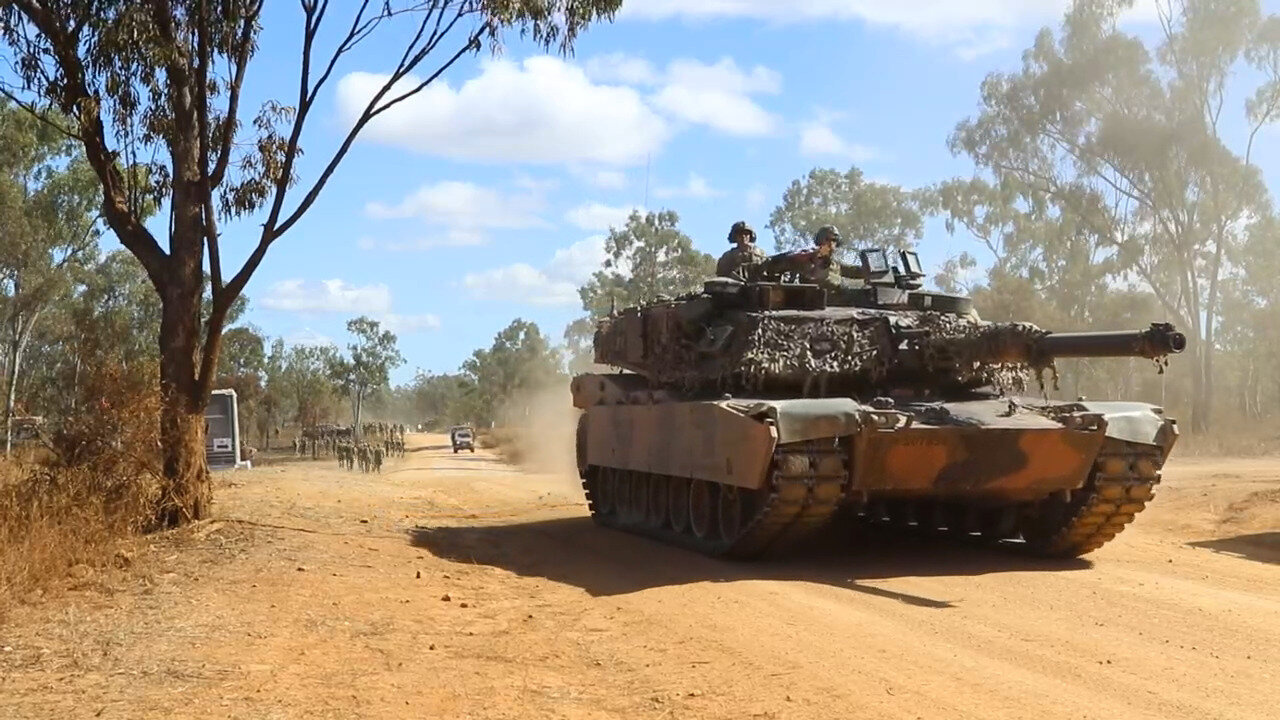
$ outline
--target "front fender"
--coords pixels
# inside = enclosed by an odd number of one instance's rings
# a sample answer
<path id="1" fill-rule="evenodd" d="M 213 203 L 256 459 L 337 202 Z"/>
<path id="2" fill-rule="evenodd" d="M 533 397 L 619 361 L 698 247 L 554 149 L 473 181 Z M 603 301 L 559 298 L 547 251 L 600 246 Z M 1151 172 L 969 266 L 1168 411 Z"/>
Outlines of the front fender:
<path id="1" fill-rule="evenodd" d="M 1166 455 L 1175 442 L 1178 435 L 1177 425 L 1174 419 L 1166 417 L 1161 407 L 1145 403 L 1117 401 L 1082 401 L 1074 404 L 1086 411 L 1102 414 L 1107 423 L 1106 436 L 1120 441 L 1164 447 Z"/>

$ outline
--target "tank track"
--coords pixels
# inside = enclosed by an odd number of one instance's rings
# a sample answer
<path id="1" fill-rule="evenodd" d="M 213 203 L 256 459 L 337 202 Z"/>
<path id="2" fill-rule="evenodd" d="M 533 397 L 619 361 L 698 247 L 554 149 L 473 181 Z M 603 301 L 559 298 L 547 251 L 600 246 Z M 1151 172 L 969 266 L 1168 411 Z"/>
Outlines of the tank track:
<path id="1" fill-rule="evenodd" d="M 1158 447 L 1108 439 L 1094 463 L 1089 478 L 1081 488 L 1028 504 L 988 507 L 928 500 L 914 501 L 871 500 L 859 513 L 863 521 L 971 542 L 1023 541 L 1014 545 L 1039 556 L 1066 558 L 1081 556 L 1101 547 L 1124 529 L 1154 496 L 1166 454 Z"/>
<path id="2" fill-rule="evenodd" d="M 742 560 L 787 550 L 816 533 L 843 510 L 863 521 L 969 543 L 1000 542 L 1044 557 L 1075 558 L 1100 548 L 1123 530 L 1153 497 L 1165 456 L 1162 448 L 1108 439 L 1083 487 L 1029 504 L 989 507 L 933 500 L 916 501 L 872 499 L 865 503 L 844 502 L 849 488 L 848 449 L 833 440 L 778 445 L 771 462 L 769 487 L 755 492 L 711 483 L 709 502 L 716 510 L 714 521 L 696 533 L 693 522 L 672 523 L 672 509 L 680 505 L 693 515 L 696 506 L 688 501 L 690 488 L 701 482 L 594 466 L 582 483 L 593 519 L 600 524 L 713 556 Z M 737 530 L 725 535 L 725 527 L 734 525 L 722 506 L 735 506 L 720 495 L 737 496 L 739 509 L 751 511 Z M 626 501 L 601 500 L 602 490 Z M 684 502 L 671 503 L 672 493 L 683 494 Z M 665 501 L 666 514 L 650 510 Z"/>
<path id="3" fill-rule="evenodd" d="M 597 523 L 716 557 L 749 559 L 786 549 L 813 535 L 828 522 L 845 496 L 849 481 L 847 448 L 835 439 L 778 445 L 772 457 L 768 486 L 755 491 L 729 485 L 597 466 L 588 469 L 583 485 L 592 517 Z"/>
<path id="4" fill-rule="evenodd" d="M 1031 550 L 1037 554 L 1053 557 L 1078 557 L 1101 547 L 1124 529 L 1154 496 L 1154 488 L 1160 481 L 1165 452 L 1159 447 L 1109 440 L 1104 445 L 1084 486 L 1071 492 L 1067 498 L 1053 497 L 1036 504 L 1023 517 L 1021 534 Z"/>

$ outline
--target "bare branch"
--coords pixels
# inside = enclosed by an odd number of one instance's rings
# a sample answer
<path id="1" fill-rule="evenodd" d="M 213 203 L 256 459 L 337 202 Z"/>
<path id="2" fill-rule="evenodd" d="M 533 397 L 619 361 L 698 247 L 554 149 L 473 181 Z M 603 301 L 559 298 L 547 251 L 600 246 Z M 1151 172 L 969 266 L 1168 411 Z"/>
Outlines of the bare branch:
<path id="1" fill-rule="evenodd" d="M 252 48 L 254 29 L 264 4 L 259 0 L 249 7 L 240 33 L 232 62 L 231 77 L 229 81 L 227 109 L 218 148 L 218 155 L 213 168 L 208 174 L 210 187 L 217 187 L 222 184 L 234 144 L 236 125 L 243 83 Z"/>
<path id="2" fill-rule="evenodd" d="M 423 35 L 433 15 L 429 12 L 420 23 L 413 42 L 402 56 L 402 60 L 370 100 L 315 182 L 292 212 L 281 222 L 280 218 L 297 152 L 297 141 L 311 108 L 311 104 L 332 67 L 326 67 L 325 74 L 312 88 L 308 87 L 313 42 L 319 27 L 308 14 L 304 26 L 304 41 L 299 106 L 287 147 L 284 167 L 277 181 L 276 194 L 259 242 L 236 275 L 227 282 L 228 297 L 235 297 L 244 287 L 262 260 L 269 246 L 292 227 L 314 203 L 365 126 L 379 114 L 416 93 L 436 80 L 466 54 L 479 49 L 479 39 L 492 28 L 487 23 L 469 34 L 465 43 L 452 55 L 443 61 L 433 73 L 410 90 L 383 102 L 398 82 L 411 73 L 437 46 L 462 17 L 475 12 L 465 4 L 460 5 L 452 20 L 442 27 L 441 18 L 437 17 L 431 34 L 425 44 L 414 50 L 414 45 Z M 353 23 L 353 32 L 359 32 L 357 23 Z"/>

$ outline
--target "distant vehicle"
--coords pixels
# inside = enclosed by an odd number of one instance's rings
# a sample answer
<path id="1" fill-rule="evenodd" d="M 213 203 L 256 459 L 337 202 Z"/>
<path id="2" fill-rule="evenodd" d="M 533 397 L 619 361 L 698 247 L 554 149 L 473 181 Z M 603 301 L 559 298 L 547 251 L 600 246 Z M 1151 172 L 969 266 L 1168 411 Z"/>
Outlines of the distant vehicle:
<path id="1" fill-rule="evenodd" d="M 468 450 L 473 453 L 475 452 L 474 441 L 474 432 L 470 427 L 460 426 L 456 426 L 450 429 L 450 438 L 452 449 L 455 454 L 462 450 Z"/>
<path id="2" fill-rule="evenodd" d="M 40 430 L 45 426 L 45 418 L 41 416 L 14 416 L 11 421 L 12 433 L 12 440 L 15 442 L 34 441 L 39 439 Z"/>

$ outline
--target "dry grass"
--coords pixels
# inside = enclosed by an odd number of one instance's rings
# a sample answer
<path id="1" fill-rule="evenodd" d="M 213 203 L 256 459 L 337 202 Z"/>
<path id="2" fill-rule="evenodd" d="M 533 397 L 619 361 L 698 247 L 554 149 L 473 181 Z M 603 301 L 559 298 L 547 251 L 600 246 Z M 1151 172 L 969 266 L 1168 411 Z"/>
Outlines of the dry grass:
<path id="1" fill-rule="evenodd" d="M 13 602 L 56 585 L 58 580 L 126 558 L 115 554 L 122 542 L 144 530 L 154 521 L 156 505 L 161 496 L 156 435 L 159 400 L 153 384 L 154 373 L 138 372 L 136 379 L 106 368 L 85 387 L 85 396 L 94 398 L 77 417 L 70 418 L 48 438 L 45 452 L 0 464 L 0 617 Z"/>

